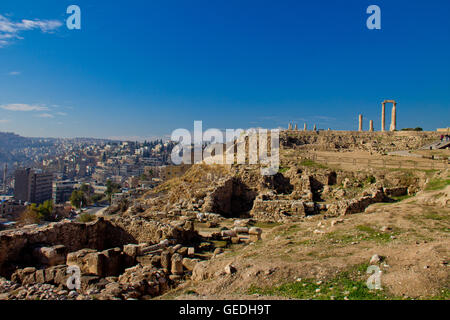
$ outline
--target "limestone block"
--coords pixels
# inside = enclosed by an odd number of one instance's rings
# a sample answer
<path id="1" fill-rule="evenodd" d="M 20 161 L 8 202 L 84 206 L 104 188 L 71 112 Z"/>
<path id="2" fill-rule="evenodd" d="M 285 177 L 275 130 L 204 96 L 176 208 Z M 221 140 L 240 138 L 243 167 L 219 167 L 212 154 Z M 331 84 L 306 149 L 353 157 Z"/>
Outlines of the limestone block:
<path id="1" fill-rule="evenodd" d="M 234 230 L 234 231 L 239 234 L 239 233 L 244 234 L 248 234 L 249 230 L 247 227 L 236 227 L 232 229 Z"/>
<path id="2" fill-rule="evenodd" d="M 171 255 L 169 251 L 168 250 L 161 252 L 161 267 L 166 270 L 170 270 L 171 264 Z"/>
<path id="3" fill-rule="evenodd" d="M 258 235 L 262 234 L 262 229 L 257 227 L 254 227 L 250 228 L 248 233 L 252 235 Z"/>
<path id="4" fill-rule="evenodd" d="M 171 262 L 171 273 L 177 275 L 182 275 L 183 273 L 183 265 L 182 260 L 183 262 L 183 258 L 180 254 L 176 253 L 172 255 Z"/>
<path id="5" fill-rule="evenodd" d="M 237 234 L 235 230 L 223 230 L 221 233 L 222 237 L 227 236 L 232 237 L 236 237 Z"/>
<path id="6" fill-rule="evenodd" d="M 199 261 L 200 263 L 200 259 L 184 258 L 183 257 L 182 263 L 185 268 L 190 271 L 194 270 L 195 266 Z"/>
<path id="7" fill-rule="evenodd" d="M 66 254 L 67 248 L 63 245 L 57 245 L 50 247 L 38 247 L 33 250 L 33 256 L 37 261 L 40 264 L 48 266 L 53 266 L 57 265 L 64 264 L 66 258 Z"/>

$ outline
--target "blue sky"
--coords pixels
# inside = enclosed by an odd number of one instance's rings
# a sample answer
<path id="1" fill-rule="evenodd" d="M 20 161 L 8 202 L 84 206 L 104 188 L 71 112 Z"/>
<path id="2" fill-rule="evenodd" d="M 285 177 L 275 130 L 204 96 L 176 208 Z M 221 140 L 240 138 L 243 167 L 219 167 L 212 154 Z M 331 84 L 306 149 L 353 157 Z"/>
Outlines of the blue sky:
<path id="1" fill-rule="evenodd" d="M 218 1 L 130 0 L 126 1 L 78 0 L 39 1 L 1 0 L 0 8 L 0 131 L 11 131 L 27 136 L 73 137 L 77 136 L 139 138 L 167 136 L 176 128 L 193 129 L 193 120 L 203 120 L 203 128 L 285 127 L 290 120 L 322 128 L 356 130 L 358 113 L 364 114 L 366 130 L 370 119 L 374 120 L 375 128 L 380 129 L 381 100 L 394 98 L 398 103 L 397 124 L 399 128 L 420 126 L 428 130 L 449 126 L 450 110 L 450 2 L 446 0 L 383 0 L 254 1 L 236 0 Z M 68 30 L 65 23 L 67 7 L 72 4 L 80 5 L 83 24 L 81 30 Z M 381 30 L 368 30 L 366 26 L 366 7 L 376 3 L 381 9 Z"/>

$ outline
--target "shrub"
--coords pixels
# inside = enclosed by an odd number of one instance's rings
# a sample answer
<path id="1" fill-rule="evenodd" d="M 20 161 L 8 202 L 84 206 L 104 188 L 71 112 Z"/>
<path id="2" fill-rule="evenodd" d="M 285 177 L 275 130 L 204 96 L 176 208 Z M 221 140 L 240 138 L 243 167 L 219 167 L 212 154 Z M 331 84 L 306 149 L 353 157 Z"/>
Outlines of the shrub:
<path id="1" fill-rule="evenodd" d="M 284 173 L 288 171 L 290 169 L 285 167 L 280 167 L 278 172 L 280 173 Z"/>
<path id="2" fill-rule="evenodd" d="M 40 224 L 43 217 L 42 216 L 38 211 L 35 206 L 32 205 L 27 208 L 22 214 L 19 219 L 20 223 L 25 225 L 28 224 Z"/>
<path id="3" fill-rule="evenodd" d="M 402 131 L 423 131 L 423 128 L 419 127 L 415 127 L 417 128 L 404 128 L 400 130 Z"/>
<path id="4" fill-rule="evenodd" d="M 366 180 L 368 184 L 374 184 L 376 182 L 376 178 L 372 175 L 368 177 L 367 178 Z"/>
<path id="5" fill-rule="evenodd" d="M 94 221 L 96 219 L 95 215 L 87 213 L 85 213 L 81 214 L 78 218 L 78 221 L 86 223 L 89 222 Z"/>
<path id="6" fill-rule="evenodd" d="M 54 208 L 53 203 L 51 200 L 47 200 L 49 201 L 45 201 L 42 205 L 41 203 L 37 209 L 37 210 L 41 218 L 42 218 L 45 220 L 50 221 L 52 217 Z"/>
<path id="7" fill-rule="evenodd" d="M 96 203 L 102 200 L 105 197 L 101 194 L 94 194 L 91 198 L 92 202 Z"/>

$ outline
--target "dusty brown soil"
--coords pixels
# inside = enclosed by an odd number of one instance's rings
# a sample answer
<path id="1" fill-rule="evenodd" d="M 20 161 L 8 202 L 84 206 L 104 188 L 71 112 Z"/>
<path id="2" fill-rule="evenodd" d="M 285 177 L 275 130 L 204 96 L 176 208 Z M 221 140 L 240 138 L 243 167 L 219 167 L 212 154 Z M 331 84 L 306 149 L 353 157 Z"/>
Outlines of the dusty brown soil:
<path id="1" fill-rule="evenodd" d="M 377 254 L 385 258 L 381 265 L 383 290 L 392 297 L 433 298 L 450 289 L 450 272 L 448 261 L 450 254 L 450 206 L 426 205 L 419 198 L 438 198 L 448 195 L 449 187 L 445 190 L 422 193 L 415 197 L 391 204 L 384 203 L 372 205 L 363 213 L 327 219 L 319 215 L 306 218 L 299 222 L 273 225 L 259 225 L 264 229 L 262 241 L 252 245 L 234 245 L 209 261 L 203 280 L 195 282 L 191 280 L 160 298 L 169 299 L 277 299 L 282 297 L 247 294 L 251 286 L 267 288 L 294 281 L 299 278 L 306 279 L 327 280 L 356 265 L 368 264 L 372 255 Z M 224 267 L 231 262 L 237 269 L 236 274 L 225 274 Z M 332 220 L 338 222 L 332 226 Z"/>

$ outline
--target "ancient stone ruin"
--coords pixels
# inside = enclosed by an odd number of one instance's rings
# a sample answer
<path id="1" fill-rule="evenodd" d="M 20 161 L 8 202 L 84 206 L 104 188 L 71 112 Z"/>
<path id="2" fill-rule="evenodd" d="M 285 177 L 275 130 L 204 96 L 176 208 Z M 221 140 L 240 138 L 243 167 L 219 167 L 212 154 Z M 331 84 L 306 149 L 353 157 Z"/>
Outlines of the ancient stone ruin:
<path id="1" fill-rule="evenodd" d="M 101 218 L 94 222 L 88 223 L 64 221 L 41 227 L 30 226 L 22 229 L 0 232 L 0 275 L 22 285 L 46 284 L 62 288 L 67 288 L 68 266 L 77 266 L 81 272 L 81 292 L 98 294 L 100 298 L 111 298 L 116 296 L 138 298 L 136 297 L 160 295 L 174 283 L 191 271 L 197 260 L 193 259 L 195 250 L 193 246 L 200 238 L 193 228 L 193 222 L 188 220 L 179 223 L 175 226 L 152 220 L 148 221 L 126 219 L 119 224 Z"/>

